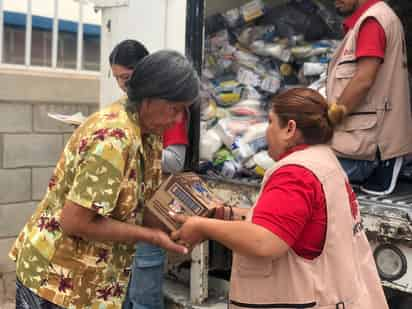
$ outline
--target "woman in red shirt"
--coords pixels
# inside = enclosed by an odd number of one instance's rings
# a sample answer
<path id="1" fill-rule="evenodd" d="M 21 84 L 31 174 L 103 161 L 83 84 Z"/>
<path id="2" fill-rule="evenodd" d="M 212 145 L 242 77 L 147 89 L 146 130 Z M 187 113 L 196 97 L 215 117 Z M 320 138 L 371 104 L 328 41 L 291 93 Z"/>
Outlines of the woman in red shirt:
<path id="1" fill-rule="evenodd" d="M 383 292 L 370 248 L 362 227 L 357 201 L 345 174 L 332 150 L 326 144 L 332 139 L 334 126 L 342 121 L 345 110 L 337 104 L 328 104 L 320 94 L 313 90 L 304 88 L 293 88 L 273 98 L 266 135 L 269 155 L 277 162 L 265 175 L 260 194 L 254 207 L 249 210 L 224 207 L 215 209 L 215 218 L 224 220 L 218 220 L 194 216 L 188 217 L 171 213 L 177 221 L 183 224 L 179 230 L 173 233 L 172 238 L 190 247 L 206 239 L 216 240 L 234 251 L 230 290 L 229 308 L 342 308 L 387 308 Z"/>
<path id="2" fill-rule="evenodd" d="M 321 254 L 325 236 L 327 218 L 324 193 L 320 182 L 312 172 L 304 167 L 297 165 L 285 165 L 274 172 L 267 181 L 257 201 L 253 211 L 252 221 L 256 229 L 261 230 L 255 235 L 264 234 L 270 239 L 272 235 L 276 235 L 277 248 L 282 248 L 282 252 L 287 248 L 291 248 L 300 256 L 312 260 Z M 317 93 L 309 89 L 297 88 L 282 95 L 289 97 L 297 96 L 302 100 L 294 105 L 285 105 L 285 109 L 290 109 L 282 120 L 272 111 L 269 115 L 269 124 L 266 135 L 269 155 L 277 162 L 295 152 L 301 151 L 313 144 L 325 143 L 332 135 L 333 129 L 325 115 L 319 114 L 322 109 L 327 110 L 327 105 L 324 99 Z M 238 219 L 247 214 L 249 210 L 225 207 L 217 210 L 217 217 L 230 217 L 229 212 L 233 211 L 233 216 Z M 179 233 L 179 237 L 186 237 L 186 230 L 192 225 L 187 223 Z M 198 235 L 196 229 L 189 240 L 191 244 Z M 340 111 L 333 112 L 339 116 Z M 316 112 L 310 111 L 314 108 Z"/>

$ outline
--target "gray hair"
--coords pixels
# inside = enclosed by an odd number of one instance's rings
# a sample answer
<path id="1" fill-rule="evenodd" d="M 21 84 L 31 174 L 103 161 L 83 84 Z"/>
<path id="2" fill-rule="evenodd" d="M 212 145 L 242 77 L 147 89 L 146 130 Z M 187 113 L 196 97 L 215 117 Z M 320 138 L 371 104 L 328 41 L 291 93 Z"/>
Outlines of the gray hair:
<path id="1" fill-rule="evenodd" d="M 136 68 L 127 84 L 127 94 L 129 99 L 126 107 L 131 111 L 135 111 L 139 104 L 146 98 L 154 98 L 167 100 L 173 102 L 192 102 L 198 99 L 199 93 L 199 88 L 200 82 L 196 72 L 186 57 L 175 51 L 167 50 L 161 50 L 145 57 L 141 61 L 137 63 Z"/>

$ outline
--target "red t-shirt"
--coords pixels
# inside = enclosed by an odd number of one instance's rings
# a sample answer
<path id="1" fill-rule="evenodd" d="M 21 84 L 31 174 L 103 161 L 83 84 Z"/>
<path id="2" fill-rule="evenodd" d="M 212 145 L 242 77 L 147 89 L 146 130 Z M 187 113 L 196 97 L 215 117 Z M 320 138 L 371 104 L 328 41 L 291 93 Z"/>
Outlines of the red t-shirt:
<path id="1" fill-rule="evenodd" d="M 288 244 L 294 250 L 297 255 L 309 259 L 313 259 L 321 254 L 323 247 L 326 233 L 327 219 L 327 214 L 325 198 L 321 183 L 312 172 L 302 166 L 292 165 L 288 165 L 280 168 L 271 176 L 266 184 L 254 210 L 252 222 L 261 226 L 272 232 Z M 295 147 L 292 152 L 301 150 L 307 147 L 307 145 Z M 291 153 L 289 152 L 282 157 Z"/>
<path id="2" fill-rule="evenodd" d="M 181 120 L 176 122 L 174 126 L 164 131 L 163 138 L 163 148 L 166 148 L 171 145 L 188 145 L 188 139 L 186 126 L 187 118 L 187 117 L 185 113 Z"/>
<path id="3" fill-rule="evenodd" d="M 357 42 L 357 47 L 355 52 L 356 58 L 367 57 L 377 57 L 383 59 L 385 54 L 386 44 L 386 36 L 383 28 L 379 22 L 374 18 L 367 18 L 363 23 L 359 31 Z M 350 16 L 345 19 L 343 25 L 345 33 L 346 32 L 353 28 L 356 23 L 366 10 L 367 10 L 372 6 L 381 0 L 369 0 L 361 6 Z"/>

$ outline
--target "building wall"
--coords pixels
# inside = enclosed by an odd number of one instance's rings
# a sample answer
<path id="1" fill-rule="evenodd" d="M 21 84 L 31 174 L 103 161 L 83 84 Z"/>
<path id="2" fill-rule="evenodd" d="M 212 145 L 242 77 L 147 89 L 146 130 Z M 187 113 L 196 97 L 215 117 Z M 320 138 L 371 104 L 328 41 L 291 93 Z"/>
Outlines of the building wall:
<path id="1" fill-rule="evenodd" d="M 99 87 L 99 78 L 97 74 L 81 75 L 81 73 L 58 73 L 10 70 L 0 69 L 0 223 L 0 279 L 4 275 L 14 271 L 14 263 L 6 256 L 15 238 L 45 192 L 51 174 L 65 144 L 74 129 L 70 126 L 58 122 L 46 116 L 48 112 L 71 114 L 81 111 L 86 116 L 98 109 Z"/>
<path id="2" fill-rule="evenodd" d="M 114 46 L 124 39 L 134 39 L 140 41 L 148 48 L 149 52 L 154 52 L 164 48 L 176 50 L 185 53 L 186 4 L 186 0 L 151 0 L 149 6 L 147 1 L 129 1 L 128 6 L 113 6 L 102 8 L 101 47 L 100 69 L 102 73 L 101 86 L 100 101 L 103 107 L 117 98 L 122 94 L 110 73 L 110 69 L 108 61 L 109 56 Z"/>
<path id="3" fill-rule="evenodd" d="M 26 52 L 25 36 L 27 28 L 26 21 L 27 17 L 25 13 L 4 11 L 3 57 L 2 62 L 9 64 L 25 64 L 25 50 Z M 52 67 L 52 41 L 53 19 L 44 16 L 32 15 L 32 39 L 30 55 L 30 64 L 35 66 Z M 59 20 L 58 25 L 57 52 L 57 68 L 77 69 L 77 45 L 78 23 L 66 20 Z M 82 70 L 99 71 L 100 61 L 100 26 L 92 24 L 83 24 L 82 60 L 81 63 Z"/>

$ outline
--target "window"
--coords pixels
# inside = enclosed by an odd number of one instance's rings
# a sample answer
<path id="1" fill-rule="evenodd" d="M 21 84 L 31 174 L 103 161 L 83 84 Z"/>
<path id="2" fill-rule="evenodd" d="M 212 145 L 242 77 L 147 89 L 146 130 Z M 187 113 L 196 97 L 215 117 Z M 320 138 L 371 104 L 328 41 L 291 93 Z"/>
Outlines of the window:
<path id="1" fill-rule="evenodd" d="M 68 32 L 59 32 L 58 46 L 58 50 L 57 67 L 62 68 L 76 69 L 77 51 L 77 34 Z"/>
<path id="2" fill-rule="evenodd" d="M 19 27 L 9 26 L 5 25 L 4 29 L 3 40 L 3 62 L 13 64 L 24 64 L 25 52 L 25 27 Z"/>
<path id="3" fill-rule="evenodd" d="M 99 71 L 100 67 L 100 17 L 94 10 L 92 4 L 69 0 L 31 0 L 21 1 L 7 0 L 2 7 L 0 0 L 0 14 L 3 14 L 3 25 L 0 29 L 3 33 L 3 39 L 0 45 L 2 55 L 0 62 L 11 64 L 62 68 L 95 71 Z M 78 44 L 80 24 L 82 27 L 82 44 Z M 31 34 L 26 32 L 28 20 L 31 21 Z M 31 45 L 26 46 L 26 40 Z M 57 28 L 57 33 L 52 31 Z"/>
<path id="4" fill-rule="evenodd" d="M 32 29 L 32 38 L 31 61 L 31 65 L 51 67 L 52 40 L 52 32 L 50 31 L 38 29 Z"/>
<path id="5" fill-rule="evenodd" d="M 83 69 L 88 70 L 99 71 L 100 67 L 100 36 L 84 36 L 83 55 Z"/>

